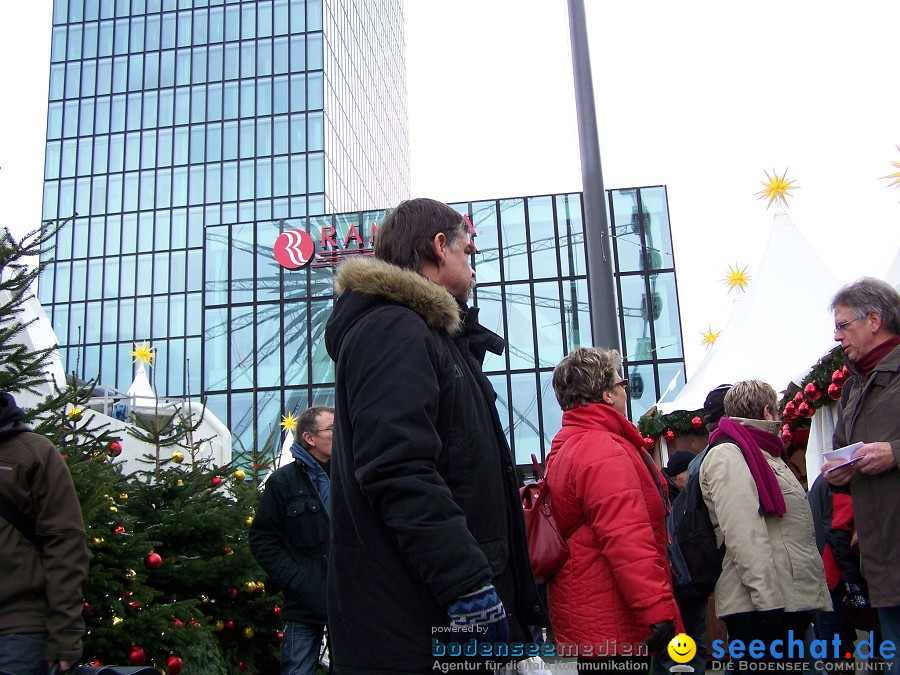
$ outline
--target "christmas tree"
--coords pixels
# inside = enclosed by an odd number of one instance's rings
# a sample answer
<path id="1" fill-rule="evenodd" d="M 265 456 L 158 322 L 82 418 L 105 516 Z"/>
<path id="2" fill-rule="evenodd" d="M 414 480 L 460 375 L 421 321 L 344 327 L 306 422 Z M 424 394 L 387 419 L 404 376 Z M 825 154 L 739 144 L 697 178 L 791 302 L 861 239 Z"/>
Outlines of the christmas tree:
<path id="1" fill-rule="evenodd" d="M 129 434 L 155 448 L 145 470 L 125 477 L 117 458 L 128 440 L 89 408 L 94 383 L 81 383 L 73 376 L 58 386 L 48 367 L 56 348 L 28 349 L 24 307 L 32 300 L 31 289 L 42 270 L 35 257 L 51 239 L 54 228 L 48 227 L 17 240 L 6 232 L 0 233 L 0 390 L 15 393 L 28 392 L 39 401 L 27 411 L 27 423 L 54 443 L 68 463 L 81 503 L 91 564 L 84 595 L 84 660 L 98 664 L 153 665 L 171 675 L 182 672 L 210 674 L 276 672 L 281 627 L 279 597 L 265 591 L 266 578 L 250 555 L 247 532 L 258 497 L 256 490 L 242 483 L 243 472 L 209 465 L 197 456 L 196 422 L 180 412 L 145 419 L 133 418 Z"/>

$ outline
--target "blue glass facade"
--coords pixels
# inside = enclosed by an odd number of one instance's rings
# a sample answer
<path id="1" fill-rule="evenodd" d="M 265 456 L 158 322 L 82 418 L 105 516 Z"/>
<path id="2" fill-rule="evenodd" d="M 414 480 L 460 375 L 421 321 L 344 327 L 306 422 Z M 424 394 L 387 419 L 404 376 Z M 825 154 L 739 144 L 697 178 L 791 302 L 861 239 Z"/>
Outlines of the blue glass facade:
<path id="1" fill-rule="evenodd" d="M 402 6 L 400 0 L 55 0 L 45 170 L 44 219 L 67 221 L 43 256 L 54 259 L 41 281 L 38 295 L 55 325 L 66 369 L 126 391 L 133 378 L 132 343 L 147 340 L 159 353 L 150 375 L 160 397 L 201 396 L 234 433 L 235 451 L 275 447 L 282 414 L 333 399 L 334 366 L 324 350 L 323 331 L 333 303 L 332 261 L 369 247 L 373 225 L 388 207 L 409 195 Z M 479 283 L 475 296 L 483 324 L 505 337 L 510 347 L 501 358 L 490 354 L 485 367 L 498 393 L 500 411 L 519 465 L 546 453 L 561 417 L 550 383 L 553 368 L 572 347 L 592 344 L 581 194 L 574 193 L 453 204 L 473 224 L 478 252 L 472 257 Z M 618 318 L 630 381 L 643 383 L 630 403 L 633 420 L 650 407 L 683 362 L 665 188 L 645 187 L 608 193 L 615 257 Z M 280 232 L 299 227 L 317 241 L 317 259 L 303 270 L 285 270 L 275 261 L 272 246 Z"/>

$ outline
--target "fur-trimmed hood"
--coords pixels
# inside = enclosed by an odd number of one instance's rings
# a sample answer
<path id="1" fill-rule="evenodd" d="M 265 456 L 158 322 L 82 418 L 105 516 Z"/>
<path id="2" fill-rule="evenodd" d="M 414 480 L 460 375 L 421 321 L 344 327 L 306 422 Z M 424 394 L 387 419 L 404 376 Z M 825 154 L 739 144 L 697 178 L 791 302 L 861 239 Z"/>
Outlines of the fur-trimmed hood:
<path id="1" fill-rule="evenodd" d="M 359 258 L 346 261 L 339 268 L 335 277 L 335 288 L 339 296 L 347 289 L 368 295 L 381 297 L 408 307 L 421 316 L 431 328 L 442 328 L 452 335 L 459 330 L 461 322 L 458 303 L 451 293 L 438 284 L 417 273 L 374 258 Z"/>
<path id="2" fill-rule="evenodd" d="M 339 296 L 332 314 L 327 323 L 325 339 L 328 353 L 336 362 L 344 336 L 362 315 L 366 313 L 373 307 L 387 302 L 404 306 L 418 314 L 430 328 L 442 330 L 453 336 L 457 335 L 463 327 L 461 312 L 466 307 L 458 302 L 451 293 L 438 284 L 417 273 L 374 258 L 355 258 L 342 263 L 335 276 L 335 288 Z"/>

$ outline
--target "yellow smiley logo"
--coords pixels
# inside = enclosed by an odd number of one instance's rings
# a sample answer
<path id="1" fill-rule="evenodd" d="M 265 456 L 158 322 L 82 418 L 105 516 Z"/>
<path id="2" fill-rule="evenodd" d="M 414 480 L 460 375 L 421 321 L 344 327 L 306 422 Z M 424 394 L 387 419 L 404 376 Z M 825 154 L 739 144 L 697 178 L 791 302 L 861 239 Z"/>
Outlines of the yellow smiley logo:
<path id="1" fill-rule="evenodd" d="M 668 645 L 667 651 L 671 659 L 677 663 L 684 664 L 693 659 L 696 654 L 696 643 L 690 636 L 685 633 L 680 633 L 673 638 Z"/>

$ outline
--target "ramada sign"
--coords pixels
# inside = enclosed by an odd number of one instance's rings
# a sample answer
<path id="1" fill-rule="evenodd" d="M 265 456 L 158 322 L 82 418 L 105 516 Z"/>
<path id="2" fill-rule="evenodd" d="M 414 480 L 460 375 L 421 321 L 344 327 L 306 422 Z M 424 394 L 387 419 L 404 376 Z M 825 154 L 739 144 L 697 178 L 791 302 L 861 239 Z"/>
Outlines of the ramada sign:
<path id="1" fill-rule="evenodd" d="M 342 237 L 331 224 L 320 227 L 318 243 L 309 232 L 299 229 L 285 231 L 276 238 L 273 247 L 274 258 L 284 269 L 297 270 L 307 267 L 324 267 L 336 265 L 347 256 L 372 256 L 378 228 L 374 221 L 370 226 L 367 239 L 356 225 L 350 225 Z M 476 233 L 469 217 L 464 214 L 463 219 L 467 226 L 474 243 Z"/>

